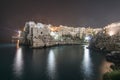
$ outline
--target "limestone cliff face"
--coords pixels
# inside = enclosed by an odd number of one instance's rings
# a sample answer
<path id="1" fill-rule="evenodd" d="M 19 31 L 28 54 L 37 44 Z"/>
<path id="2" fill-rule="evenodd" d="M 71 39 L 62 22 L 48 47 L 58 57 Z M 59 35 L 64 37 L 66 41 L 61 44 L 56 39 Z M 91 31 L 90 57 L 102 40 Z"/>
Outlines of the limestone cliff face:
<path id="1" fill-rule="evenodd" d="M 20 41 L 20 44 L 23 44 L 28 45 L 34 47 L 42 47 L 46 45 L 46 43 L 49 43 L 52 39 L 51 35 L 50 37 L 50 32 L 47 25 L 44 25 L 40 23 L 37 25 L 33 22 L 27 22 L 25 26 L 24 30 L 21 34 L 22 38 L 23 37 Z"/>
<path id="2" fill-rule="evenodd" d="M 24 29 L 24 32 L 23 30 L 20 36 L 22 38 L 18 39 L 20 40 L 20 44 L 27 45 L 33 47 L 38 47 L 51 46 L 61 44 L 80 44 L 89 40 L 85 40 L 87 36 L 88 37 L 90 38 L 90 37 L 95 35 L 96 34 L 103 29 L 99 28 L 94 29 L 89 27 L 88 28 L 80 27 L 75 28 L 73 27 L 61 26 L 55 27 L 57 26 L 48 25 L 40 23 L 36 23 L 31 21 L 30 22 L 26 22 Z"/>

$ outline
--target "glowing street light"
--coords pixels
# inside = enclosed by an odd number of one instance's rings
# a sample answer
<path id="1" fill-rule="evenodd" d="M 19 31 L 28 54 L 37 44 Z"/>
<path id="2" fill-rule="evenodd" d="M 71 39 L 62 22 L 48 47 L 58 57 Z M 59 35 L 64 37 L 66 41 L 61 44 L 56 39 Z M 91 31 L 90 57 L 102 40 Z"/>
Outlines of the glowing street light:
<path id="1" fill-rule="evenodd" d="M 113 30 L 112 32 L 111 30 L 109 33 L 110 36 L 113 36 L 114 34 Z"/>
<path id="2" fill-rule="evenodd" d="M 18 32 L 18 37 L 20 37 L 21 33 L 20 29 Z"/>
<path id="3" fill-rule="evenodd" d="M 85 40 L 90 40 L 90 38 L 91 37 L 87 36 L 86 35 Z"/>
<path id="4" fill-rule="evenodd" d="M 89 42 L 91 38 L 90 36 L 86 36 L 85 39 L 85 41 Z"/>

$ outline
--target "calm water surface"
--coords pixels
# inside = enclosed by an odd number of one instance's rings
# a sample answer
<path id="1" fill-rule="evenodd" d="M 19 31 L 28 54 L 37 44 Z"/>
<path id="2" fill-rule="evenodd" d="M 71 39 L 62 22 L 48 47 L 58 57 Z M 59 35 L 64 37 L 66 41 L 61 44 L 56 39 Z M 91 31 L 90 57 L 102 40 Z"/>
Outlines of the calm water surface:
<path id="1" fill-rule="evenodd" d="M 98 52 L 91 51 L 85 47 L 87 47 L 87 45 L 68 45 L 52 47 L 48 48 L 36 49 L 32 49 L 25 47 L 20 47 L 15 45 L 17 44 L 0 44 L 0 80 L 101 80 L 102 72 L 103 71 L 102 68 L 103 64 L 106 62 L 102 53 Z"/>

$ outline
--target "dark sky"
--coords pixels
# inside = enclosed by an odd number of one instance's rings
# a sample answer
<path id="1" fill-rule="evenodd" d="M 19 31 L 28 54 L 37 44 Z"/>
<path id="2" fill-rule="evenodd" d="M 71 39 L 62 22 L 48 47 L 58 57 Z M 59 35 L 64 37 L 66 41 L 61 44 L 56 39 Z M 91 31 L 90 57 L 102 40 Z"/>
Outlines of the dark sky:
<path id="1" fill-rule="evenodd" d="M 76 26 L 85 26 L 100 27 L 104 27 L 104 26 L 113 22 L 119 22 L 120 20 L 120 0 L 2 0 L 4 1 L 0 1 L 0 30 L 1 28 L 0 35 L 0 41 L 6 40 L 10 40 L 10 37 L 15 34 L 15 30 L 17 30 L 23 28 L 26 21 L 30 21 L 41 22 L 47 24 L 59 25 Z"/>

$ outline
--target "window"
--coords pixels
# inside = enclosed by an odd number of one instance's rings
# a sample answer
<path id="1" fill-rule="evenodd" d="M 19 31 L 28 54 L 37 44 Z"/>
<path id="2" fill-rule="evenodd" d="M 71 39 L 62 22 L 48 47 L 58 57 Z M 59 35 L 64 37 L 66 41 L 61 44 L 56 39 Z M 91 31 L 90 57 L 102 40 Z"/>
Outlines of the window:
<path id="1" fill-rule="evenodd" d="M 40 33 L 43 34 L 43 32 Z"/>

